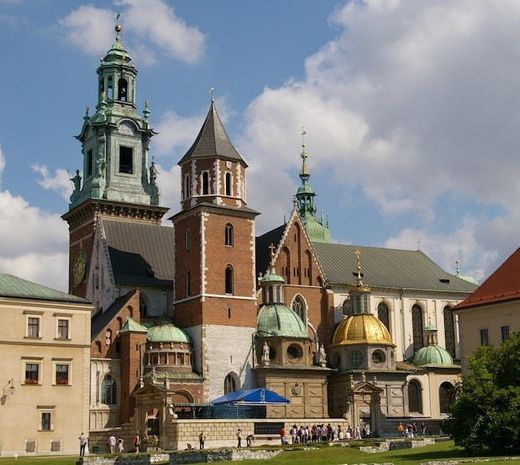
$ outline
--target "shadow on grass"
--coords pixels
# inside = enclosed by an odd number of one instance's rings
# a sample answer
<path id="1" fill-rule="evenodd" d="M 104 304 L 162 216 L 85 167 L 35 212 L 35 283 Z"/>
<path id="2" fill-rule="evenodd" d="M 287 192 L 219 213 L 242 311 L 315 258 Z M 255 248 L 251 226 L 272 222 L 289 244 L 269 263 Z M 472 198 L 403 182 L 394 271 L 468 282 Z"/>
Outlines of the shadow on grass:
<path id="1" fill-rule="evenodd" d="M 451 449 L 449 450 L 425 451 L 421 451 L 406 453 L 402 450 L 390 451 L 387 456 L 394 458 L 401 461 L 416 461 L 420 462 L 427 461 L 432 461 L 448 459 L 454 459 L 472 457 L 462 449 Z"/>

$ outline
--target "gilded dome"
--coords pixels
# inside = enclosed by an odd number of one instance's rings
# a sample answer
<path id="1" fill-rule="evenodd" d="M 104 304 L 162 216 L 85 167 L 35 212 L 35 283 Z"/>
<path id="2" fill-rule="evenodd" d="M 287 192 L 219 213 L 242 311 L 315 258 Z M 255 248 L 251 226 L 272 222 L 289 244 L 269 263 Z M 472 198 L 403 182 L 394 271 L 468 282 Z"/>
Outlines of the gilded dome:
<path id="1" fill-rule="evenodd" d="M 413 360 L 413 364 L 417 366 L 436 365 L 453 365 L 454 363 L 451 355 L 442 347 L 438 345 L 430 345 L 421 348 L 415 355 Z"/>
<path id="2" fill-rule="evenodd" d="M 341 322 L 334 332 L 332 343 L 334 345 L 347 345 L 364 343 L 373 344 L 378 344 L 393 345 L 391 337 L 385 325 L 377 318 L 371 314 L 363 313 L 349 316 Z"/>
<path id="3" fill-rule="evenodd" d="M 258 314 L 257 321 L 257 327 L 258 333 L 264 336 L 275 336 L 298 337 L 304 338 L 308 337 L 307 331 L 305 325 L 299 316 L 293 310 L 282 304 L 268 304 L 261 307 Z"/>
<path id="4" fill-rule="evenodd" d="M 174 325 L 170 323 L 162 323 L 152 327 L 148 331 L 147 338 L 149 342 L 175 342 L 190 343 L 189 337 L 185 332 L 178 328 Z"/>

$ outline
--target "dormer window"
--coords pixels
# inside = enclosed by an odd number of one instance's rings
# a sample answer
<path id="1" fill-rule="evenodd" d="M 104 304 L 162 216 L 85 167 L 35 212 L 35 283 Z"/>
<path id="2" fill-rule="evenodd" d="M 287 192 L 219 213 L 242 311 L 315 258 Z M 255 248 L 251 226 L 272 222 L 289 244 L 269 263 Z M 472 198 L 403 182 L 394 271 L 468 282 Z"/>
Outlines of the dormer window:
<path id="1" fill-rule="evenodd" d="M 119 146 L 119 173 L 132 174 L 133 172 L 133 150 L 131 147 Z"/>

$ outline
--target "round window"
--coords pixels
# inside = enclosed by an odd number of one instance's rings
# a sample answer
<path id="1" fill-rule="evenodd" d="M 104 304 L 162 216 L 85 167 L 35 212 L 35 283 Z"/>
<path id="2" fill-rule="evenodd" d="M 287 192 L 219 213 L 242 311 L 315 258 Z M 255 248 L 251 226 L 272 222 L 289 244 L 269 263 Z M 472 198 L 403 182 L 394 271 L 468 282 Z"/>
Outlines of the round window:
<path id="1" fill-rule="evenodd" d="M 300 345 L 295 344 L 291 344 L 288 348 L 287 351 L 287 355 L 289 360 L 295 360 L 300 359 L 303 355 L 303 351 Z"/>
<path id="2" fill-rule="evenodd" d="M 351 365 L 354 367 L 359 367 L 363 361 L 363 356 L 361 352 L 357 351 L 354 351 L 350 353 L 350 357 Z"/>
<path id="3" fill-rule="evenodd" d="M 373 363 L 378 364 L 380 364 L 384 362 L 386 358 L 385 355 L 385 353 L 381 350 L 375 350 L 372 354 L 372 359 Z"/>

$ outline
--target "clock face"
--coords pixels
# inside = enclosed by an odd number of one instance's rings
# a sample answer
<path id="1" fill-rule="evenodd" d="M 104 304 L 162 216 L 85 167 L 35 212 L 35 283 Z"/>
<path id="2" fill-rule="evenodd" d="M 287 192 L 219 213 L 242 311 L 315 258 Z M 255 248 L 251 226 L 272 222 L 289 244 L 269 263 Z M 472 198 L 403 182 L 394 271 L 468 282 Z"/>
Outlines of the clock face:
<path id="1" fill-rule="evenodd" d="M 86 262 L 86 256 L 85 251 L 81 250 L 73 265 L 73 274 L 74 286 L 77 287 L 82 284 L 85 278 L 87 265 Z"/>

